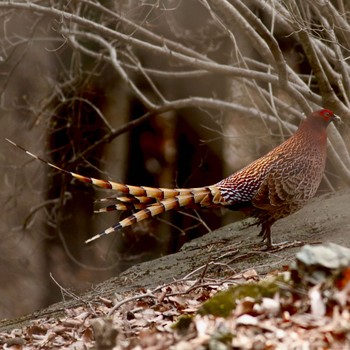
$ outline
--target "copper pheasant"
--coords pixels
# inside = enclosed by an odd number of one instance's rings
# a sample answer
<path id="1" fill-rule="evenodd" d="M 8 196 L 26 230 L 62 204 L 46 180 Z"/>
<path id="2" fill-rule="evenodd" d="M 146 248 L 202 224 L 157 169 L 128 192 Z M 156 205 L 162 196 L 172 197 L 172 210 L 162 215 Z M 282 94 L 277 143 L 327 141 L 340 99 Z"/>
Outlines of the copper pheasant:
<path id="1" fill-rule="evenodd" d="M 330 122 L 339 119 L 331 110 L 323 109 L 311 114 L 301 123 L 297 131 L 288 139 L 265 155 L 228 177 L 213 185 L 204 187 L 184 189 L 180 188 L 170 189 L 128 185 L 105 180 L 91 178 L 65 170 L 45 161 L 9 140 L 8 141 L 22 149 L 31 156 L 42 161 L 59 170 L 69 174 L 80 181 L 91 183 L 99 187 L 115 190 L 124 195 L 115 198 L 117 203 L 97 210 L 103 212 L 115 210 L 135 210 L 137 211 L 118 223 L 86 241 L 88 243 L 98 238 L 143 220 L 160 214 L 170 210 L 176 210 L 180 208 L 198 208 L 223 207 L 233 210 L 241 211 L 257 219 L 256 224 L 261 226 L 260 235 L 268 248 L 272 247 L 271 232 L 271 227 L 276 221 L 289 215 L 301 209 L 315 194 L 323 176 L 326 162 L 327 134 L 326 129 Z"/>

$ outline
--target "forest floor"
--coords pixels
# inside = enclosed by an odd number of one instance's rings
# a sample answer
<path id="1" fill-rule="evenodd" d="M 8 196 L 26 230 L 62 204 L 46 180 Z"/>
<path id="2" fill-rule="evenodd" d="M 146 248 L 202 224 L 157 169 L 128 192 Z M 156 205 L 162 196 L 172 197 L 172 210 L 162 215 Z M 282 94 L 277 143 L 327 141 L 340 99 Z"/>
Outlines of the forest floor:
<path id="1" fill-rule="evenodd" d="M 271 251 L 261 251 L 257 227 L 247 225 L 247 221 L 232 224 L 185 244 L 180 252 L 132 267 L 120 275 L 98 285 L 88 292 L 78 296 L 62 288 L 65 300 L 33 314 L 14 320 L 0 321 L 0 344 L 6 349 L 113 349 L 246 349 L 350 349 L 350 285 L 343 275 L 335 280 L 334 275 L 320 284 L 299 284 L 290 267 L 296 259 L 296 254 L 305 243 L 316 247 L 319 243 L 332 242 L 345 247 L 350 247 L 350 191 L 320 196 L 299 212 L 276 223 L 273 228 L 273 239 L 275 243 L 290 242 Z M 217 308 L 229 312 L 222 314 L 217 311 L 206 312 L 205 303 L 218 292 L 228 290 L 231 286 L 237 294 L 227 305 L 222 301 L 216 303 Z M 255 289 L 242 296 L 243 291 L 234 289 L 253 284 Z"/>

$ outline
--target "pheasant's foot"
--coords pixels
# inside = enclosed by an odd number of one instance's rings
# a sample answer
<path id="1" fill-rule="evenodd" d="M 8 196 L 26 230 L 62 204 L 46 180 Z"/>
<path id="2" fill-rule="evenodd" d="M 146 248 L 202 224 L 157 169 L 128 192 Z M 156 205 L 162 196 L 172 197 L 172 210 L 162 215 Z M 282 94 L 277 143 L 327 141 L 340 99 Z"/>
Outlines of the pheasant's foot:
<path id="1" fill-rule="evenodd" d="M 277 251 L 293 247 L 299 247 L 304 245 L 307 243 L 300 241 L 284 241 L 282 242 L 276 243 L 272 243 L 272 241 L 269 245 L 268 242 L 264 243 L 260 250 L 263 251 Z"/>

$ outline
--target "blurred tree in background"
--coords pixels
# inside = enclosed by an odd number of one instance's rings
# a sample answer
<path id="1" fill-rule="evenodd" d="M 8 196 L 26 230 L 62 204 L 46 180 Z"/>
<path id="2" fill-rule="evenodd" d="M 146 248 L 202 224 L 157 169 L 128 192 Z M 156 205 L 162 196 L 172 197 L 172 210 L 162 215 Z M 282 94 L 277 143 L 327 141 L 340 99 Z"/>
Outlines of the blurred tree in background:
<path id="1" fill-rule="evenodd" d="M 84 0 L 75 2 L 55 1 L 0 1 L 1 19 L 1 73 L 0 78 L 2 139 L 9 138 L 62 167 L 86 175 L 139 185 L 170 187 L 199 186 L 214 183 L 258 157 L 289 136 L 296 128 L 304 114 L 322 106 L 334 110 L 345 121 L 342 131 L 330 125 L 329 162 L 322 190 L 333 190 L 350 183 L 350 158 L 346 127 L 349 123 L 350 67 L 348 60 L 350 51 L 348 3 L 344 1 L 212 0 L 164 0 L 109 2 Z M 93 215 L 94 200 L 112 194 L 75 181 L 35 161 L 3 141 L 1 149 L 1 198 L 2 202 L 0 275 L 5 284 L 1 287 L 0 318 L 19 315 L 61 299 L 60 290 L 51 277 L 65 287 L 83 290 L 137 262 L 175 251 L 187 240 L 222 225 L 220 214 L 211 212 L 170 214 L 105 238 L 91 245 L 83 245 L 86 239 L 119 220 L 117 214 Z"/>

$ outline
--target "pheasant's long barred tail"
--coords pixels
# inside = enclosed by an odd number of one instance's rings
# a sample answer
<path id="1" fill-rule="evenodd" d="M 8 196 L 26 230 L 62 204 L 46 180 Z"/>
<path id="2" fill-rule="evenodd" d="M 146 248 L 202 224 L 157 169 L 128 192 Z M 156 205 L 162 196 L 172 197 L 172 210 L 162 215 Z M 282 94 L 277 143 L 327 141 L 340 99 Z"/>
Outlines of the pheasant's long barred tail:
<path id="1" fill-rule="evenodd" d="M 180 195 L 184 195 L 191 194 L 193 190 L 195 192 L 203 188 L 185 189 L 180 189 L 156 188 L 144 186 L 135 186 L 124 184 L 119 183 L 107 180 L 99 179 L 83 176 L 83 175 L 68 171 L 53 164 L 30 152 L 23 147 L 10 140 L 6 138 L 6 140 L 10 143 L 23 151 L 33 158 L 38 160 L 64 173 L 68 174 L 77 179 L 81 181 L 86 183 L 90 183 L 96 186 L 101 188 L 115 190 L 131 196 L 138 199 L 147 198 L 147 199 L 152 198 L 157 200 L 161 200 L 175 197 Z"/>
<path id="2" fill-rule="evenodd" d="M 260 235 L 269 249 L 272 245 L 271 234 L 271 227 L 276 221 L 289 215 L 301 209 L 315 194 L 323 176 L 326 162 L 327 134 L 326 129 L 330 122 L 341 119 L 329 110 L 323 109 L 312 113 L 302 122 L 296 132 L 288 139 L 262 157 L 214 185 L 189 189 L 178 189 L 156 188 L 141 186 L 133 186 L 110 181 L 92 178 L 68 171 L 46 161 L 10 140 L 6 140 L 32 157 L 41 161 L 52 167 L 77 179 L 105 189 L 116 190 L 124 195 L 98 200 L 104 202 L 112 200 L 118 202 L 100 209 L 96 212 L 106 212 L 116 210 L 135 210 L 138 211 L 103 232 L 89 239 L 87 243 L 108 234 L 145 219 L 153 217 L 170 210 L 176 210 L 180 208 L 217 207 L 226 207 L 233 210 L 239 210 L 257 219 L 256 224 L 261 226 Z"/>
<path id="3" fill-rule="evenodd" d="M 188 194 L 183 194 L 170 198 L 165 199 L 155 203 L 146 205 L 141 203 L 118 203 L 99 210 L 97 212 L 103 212 L 113 210 L 124 210 L 135 209 L 139 211 L 129 216 L 115 225 L 98 234 L 86 241 L 87 244 L 103 236 L 119 230 L 135 223 L 161 214 L 168 211 L 180 209 L 181 207 L 194 209 L 198 207 L 210 207 L 215 206 L 213 192 L 217 193 L 218 189 L 211 188 L 199 188 Z"/>
<path id="4" fill-rule="evenodd" d="M 149 204 L 144 202 L 150 202 L 151 198 L 140 197 L 140 203 L 139 201 L 139 197 L 135 196 L 134 198 L 126 197 L 116 197 L 115 199 L 120 201 L 123 203 L 117 203 L 97 210 L 98 213 L 116 210 L 138 210 L 136 213 L 132 214 L 115 225 L 110 227 L 101 233 L 94 236 L 86 241 L 87 244 L 103 236 L 119 230 L 135 223 L 161 214 L 167 211 L 176 210 L 182 208 L 194 209 L 200 207 L 211 207 L 225 205 L 224 202 L 221 202 L 221 197 L 219 189 L 215 186 L 211 186 L 207 187 L 180 190 L 180 194 Z"/>
<path id="5" fill-rule="evenodd" d="M 138 212 L 132 214 L 120 222 L 86 241 L 88 243 L 104 235 L 114 232 L 138 222 L 158 215 L 170 210 L 175 210 L 181 207 L 189 208 L 208 207 L 223 204 L 219 189 L 215 186 L 202 187 L 198 188 L 180 189 L 156 188 L 143 186 L 133 186 L 119 183 L 107 180 L 98 179 L 71 172 L 57 166 L 30 152 L 23 147 L 8 139 L 5 140 L 22 150 L 30 156 L 61 172 L 65 173 L 82 182 L 89 183 L 101 188 L 114 190 L 122 193 L 126 196 L 109 197 L 96 200 L 100 202 L 113 200 L 118 202 L 115 204 L 106 206 L 95 211 L 97 213 L 113 211 L 137 210 Z"/>

